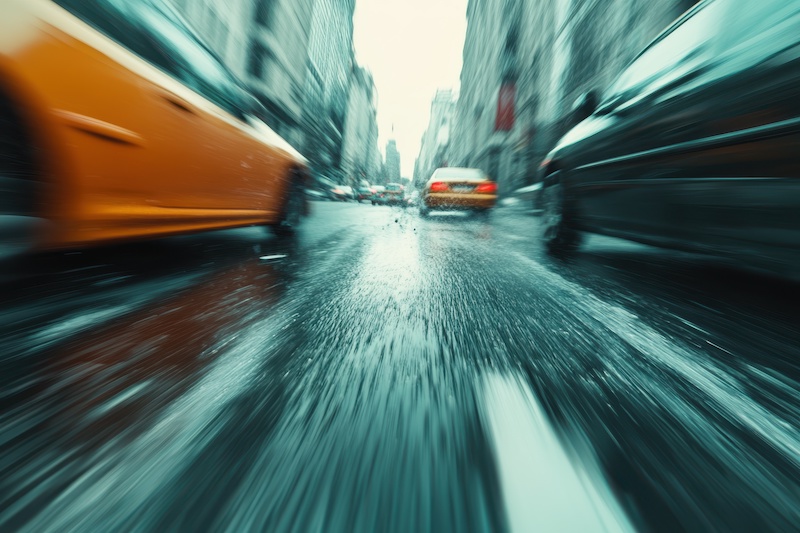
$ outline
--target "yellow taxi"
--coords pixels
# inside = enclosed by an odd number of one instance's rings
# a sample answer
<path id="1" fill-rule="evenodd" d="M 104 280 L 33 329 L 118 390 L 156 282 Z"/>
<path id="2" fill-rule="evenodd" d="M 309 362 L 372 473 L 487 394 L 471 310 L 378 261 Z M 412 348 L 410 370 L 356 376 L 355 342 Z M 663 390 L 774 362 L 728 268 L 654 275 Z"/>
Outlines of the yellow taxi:
<path id="1" fill-rule="evenodd" d="M 420 213 L 423 217 L 428 216 L 431 210 L 473 210 L 486 213 L 496 205 L 498 188 L 496 182 L 492 181 L 483 171 L 475 168 L 440 168 L 435 171 L 425 186 L 420 207 Z"/>
<path id="2" fill-rule="evenodd" d="M 306 175 L 306 160 L 262 121 L 264 109 L 164 0 L 1 0 L 0 7 L 0 192 L 0 244 L 20 239 L 38 249 L 61 249 L 114 241 L 248 225 L 263 225 L 285 230 L 295 227 L 306 210 L 303 181 Z"/>

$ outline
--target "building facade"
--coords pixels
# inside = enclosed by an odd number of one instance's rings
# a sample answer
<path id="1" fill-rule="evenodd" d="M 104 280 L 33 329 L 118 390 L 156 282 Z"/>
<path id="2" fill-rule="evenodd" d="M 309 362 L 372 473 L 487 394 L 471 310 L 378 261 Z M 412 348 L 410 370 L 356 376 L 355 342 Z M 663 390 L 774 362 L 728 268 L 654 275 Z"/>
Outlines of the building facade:
<path id="1" fill-rule="evenodd" d="M 362 181 L 374 182 L 378 170 L 376 164 L 377 141 L 378 133 L 377 127 L 376 92 L 373 78 L 371 74 L 363 68 L 355 67 L 351 77 L 347 105 L 342 144 L 341 169 L 347 184 L 356 186 Z"/>
<path id="2" fill-rule="evenodd" d="M 227 0 L 223 3 L 216 0 L 172 0 L 173 3 L 206 43 L 244 83 L 248 88 L 264 105 L 266 112 L 263 118 L 274 130 L 295 147 L 303 147 L 303 109 L 309 52 L 309 41 L 313 10 L 316 0 Z"/>
<path id="3" fill-rule="evenodd" d="M 428 180 L 435 169 L 444 166 L 448 166 L 448 152 L 450 139 L 451 125 L 455 111 L 455 96 L 451 90 L 438 90 L 432 102 L 429 123 L 422 139 L 419 155 L 416 160 L 413 178 L 416 186 L 420 187 Z"/>
<path id="4" fill-rule="evenodd" d="M 246 72 L 246 67 L 248 40 L 251 29 L 254 0 L 228 0 L 224 4 L 213 0 L 172 0 L 173 4 L 206 43 L 226 64 L 240 79 L 244 79 Z"/>
<path id="5" fill-rule="evenodd" d="M 677 17 L 696 2 L 689 0 L 667 0 L 655 3 L 645 0 L 470 0 L 467 11 L 468 25 L 464 49 L 460 96 L 457 102 L 448 158 L 451 165 L 480 167 L 498 181 L 501 195 L 535 181 L 539 163 L 563 133 L 573 125 L 573 106 L 583 93 L 593 91 L 601 96 L 635 55 Z M 512 122 L 499 123 L 498 112 L 503 106 L 501 95 L 511 95 Z"/>
<path id="6" fill-rule="evenodd" d="M 306 98 L 304 108 L 304 123 L 306 134 L 303 153 L 308 157 L 315 172 L 338 179 L 340 173 L 344 127 L 349 98 L 348 91 L 354 61 L 353 46 L 353 17 L 356 0 L 316 0 L 313 12 L 309 38 L 306 83 Z"/>
<path id="7" fill-rule="evenodd" d="M 302 123 L 305 82 L 307 71 L 308 49 L 314 0 L 255 0 L 247 56 L 246 80 L 251 90 L 267 109 L 266 122 L 292 145 L 299 147 L 303 145 L 303 132 Z"/>
<path id="8" fill-rule="evenodd" d="M 396 145 L 396 141 L 392 139 L 387 142 L 385 153 L 384 175 L 385 183 L 399 183 L 401 175 L 400 159 L 400 155 Z"/>

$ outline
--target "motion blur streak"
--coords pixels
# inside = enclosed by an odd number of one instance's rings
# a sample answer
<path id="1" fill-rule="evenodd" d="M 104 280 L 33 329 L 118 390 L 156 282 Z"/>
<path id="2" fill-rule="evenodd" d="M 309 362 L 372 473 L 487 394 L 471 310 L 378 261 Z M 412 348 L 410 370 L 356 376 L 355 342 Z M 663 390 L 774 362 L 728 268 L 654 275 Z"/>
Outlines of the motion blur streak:
<path id="1" fill-rule="evenodd" d="M 237 230 L 103 252 L 75 262 L 69 290 L 54 281 L 65 274 L 38 274 L 51 290 L 7 302 L 4 316 L 21 318 L 3 366 L 0 429 L 0 529 L 30 531 L 484 531 L 579 530 L 583 531 L 792 530 L 800 520 L 800 494 L 797 310 L 769 303 L 770 292 L 797 296 L 791 285 L 697 265 L 697 259 L 594 236 L 568 267 L 549 259 L 534 236 L 523 236 L 535 218 L 502 208 L 486 218 L 435 213 L 425 220 L 409 209 L 319 202 L 295 241 L 267 240 L 256 230 Z M 30 319 L 48 302 L 57 310 L 77 290 L 95 295 L 39 322 Z M 753 295 L 736 299 L 714 286 L 732 284 L 754 286 Z M 138 287 L 159 297 L 136 300 Z"/>

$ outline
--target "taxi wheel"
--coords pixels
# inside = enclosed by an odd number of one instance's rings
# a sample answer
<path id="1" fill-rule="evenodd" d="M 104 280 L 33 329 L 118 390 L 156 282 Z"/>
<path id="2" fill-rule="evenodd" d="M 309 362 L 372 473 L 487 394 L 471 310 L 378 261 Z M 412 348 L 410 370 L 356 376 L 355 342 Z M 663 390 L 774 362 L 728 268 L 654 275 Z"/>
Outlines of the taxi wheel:
<path id="1" fill-rule="evenodd" d="M 21 114 L 11 101 L 0 93 L 0 257 L 14 256 L 31 248 L 35 241 L 36 230 L 42 222 L 38 215 L 38 204 L 40 184 L 37 176 L 33 144 L 26 128 Z"/>
<path id="2" fill-rule="evenodd" d="M 422 218 L 427 218 L 430 214 L 430 209 L 423 205 L 419 207 L 419 213 Z"/>
<path id="3" fill-rule="evenodd" d="M 300 224 L 307 210 L 306 200 L 301 179 L 295 178 L 291 183 L 289 192 L 285 202 L 279 222 L 271 227 L 273 233 L 279 236 L 289 236 L 294 235 Z"/>
<path id="4" fill-rule="evenodd" d="M 574 226 L 574 211 L 568 204 L 566 200 L 566 194 L 558 171 L 546 178 L 542 193 L 542 203 L 543 211 L 541 219 L 542 233 L 542 239 L 548 252 L 554 256 L 566 256 L 576 251 L 580 243 L 580 235 Z"/>

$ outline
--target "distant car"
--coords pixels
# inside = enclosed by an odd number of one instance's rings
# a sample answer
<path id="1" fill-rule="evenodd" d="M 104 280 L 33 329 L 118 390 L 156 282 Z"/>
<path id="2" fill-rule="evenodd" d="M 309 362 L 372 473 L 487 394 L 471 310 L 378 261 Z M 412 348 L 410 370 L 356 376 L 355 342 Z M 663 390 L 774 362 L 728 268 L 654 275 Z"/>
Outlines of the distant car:
<path id="1" fill-rule="evenodd" d="M 800 262 L 800 23 L 800 2 L 780 0 L 708 0 L 698 3 L 663 32 L 632 61 L 596 108 L 590 102 L 581 112 L 583 120 L 563 137 L 541 165 L 543 242 L 550 251 L 559 255 L 576 249 L 581 231 L 602 233 L 659 246 L 710 253 L 782 273 L 796 272 Z"/>
<path id="2" fill-rule="evenodd" d="M 373 186 L 373 195 L 371 199 L 373 205 L 385 205 L 385 186 Z"/>
<path id="3" fill-rule="evenodd" d="M 325 192 L 317 189 L 311 188 L 306 188 L 305 193 L 308 199 L 308 200 L 321 201 L 325 201 L 330 200 L 329 195 Z"/>
<path id="4" fill-rule="evenodd" d="M 470 210 L 485 214 L 496 205 L 498 188 L 496 182 L 492 181 L 482 170 L 471 168 L 438 168 L 433 174 L 424 188 L 420 208 L 420 216 L 427 216 L 431 210 Z"/>
<path id="5" fill-rule="evenodd" d="M 348 201 L 355 200 L 355 194 L 352 188 L 348 186 L 338 185 L 331 190 L 334 200 L 341 201 Z"/>
<path id="6" fill-rule="evenodd" d="M 363 200 L 371 201 L 372 197 L 374 193 L 373 189 L 369 187 L 360 187 L 357 191 L 356 198 L 358 202 L 365 201 Z"/>
<path id="7" fill-rule="evenodd" d="M 404 202 L 405 192 L 404 188 L 401 184 L 395 183 L 390 183 L 386 185 L 385 196 L 385 205 L 402 205 Z"/>
<path id="8" fill-rule="evenodd" d="M 316 176 L 312 182 L 312 187 L 318 192 L 320 197 L 329 200 L 337 200 L 336 196 L 332 191 L 338 187 L 334 182 L 327 178 L 322 176 Z"/>

